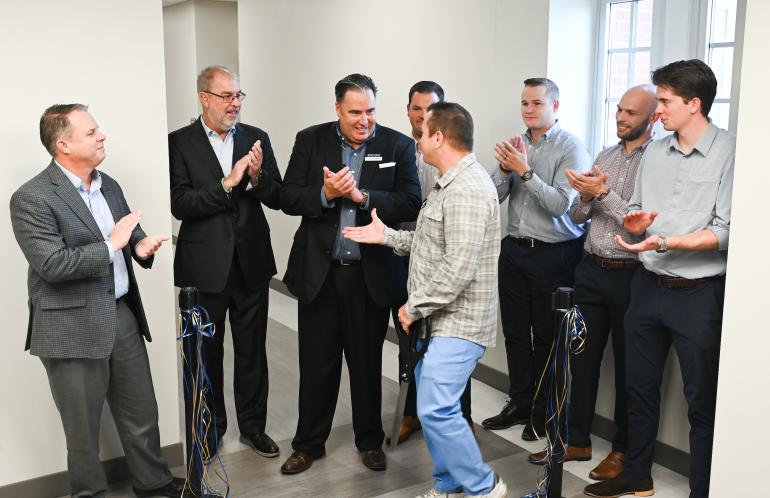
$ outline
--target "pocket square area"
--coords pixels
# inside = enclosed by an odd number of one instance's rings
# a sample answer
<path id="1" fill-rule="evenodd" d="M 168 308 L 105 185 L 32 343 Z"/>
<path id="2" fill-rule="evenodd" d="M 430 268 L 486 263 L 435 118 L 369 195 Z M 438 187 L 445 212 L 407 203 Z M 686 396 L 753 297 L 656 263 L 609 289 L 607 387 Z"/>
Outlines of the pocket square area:
<path id="1" fill-rule="evenodd" d="M 379 165 L 379 167 L 380 169 L 387 168 L 395 166 L 396 163 L 394 162 L 387 162 Z"/>

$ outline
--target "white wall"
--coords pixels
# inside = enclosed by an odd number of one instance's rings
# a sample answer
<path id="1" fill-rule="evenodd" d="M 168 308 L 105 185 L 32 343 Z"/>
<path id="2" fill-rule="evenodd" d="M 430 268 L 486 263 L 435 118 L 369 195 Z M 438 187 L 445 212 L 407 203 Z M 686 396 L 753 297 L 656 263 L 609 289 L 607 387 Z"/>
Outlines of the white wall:
<path id="1" fill-rule="evenodd" d="M 408 134 L 410 129 L 406 114 L 408 90 L 414 82 L 424 79 L 436 80 L 445 88 L 447 99 L 463 104 L 474 116 L 477 157 L 490 171 L 493 167 L 493 143 L 523 130 L 518 108 L 522 82 L 526 77 L 546 75 L 548 3 L 540 0 L 436 0 L 420 2 L 397 0 L 386 2 L 367 0 L 354 3 L 343 0 L 320 2 L 309 0 L 240 0 L 238 4 L 239 46 L 242 87 L 250 96 L 243 106 L 242 121 L 264 128 L 270 134 L 281 171 L 285 171 L 296 132 L 310 125 L 335 119 L 333 87 L 340 78 L 354 71 L 371 75 L 379 89 L 377 108 L 378 122 Z M 272 212 L 268 214 L 280 278 L 285 270 L 289 250 L 299 219 Z M 483 362 L 505 372 L 505 354 L 500 335 L 497 348 L 489 350 Z"/>
<path id="2" fill-rule="evenodd" d="M 760 455 L 770 443 L 770 432 L 767 427 L 770 404 L 768 389 L 770 369 L 767 353 L 770 349 L 770 326 L 767 319 L 767 293 L 762 289 L 770 279 L 770 266 L 762 262 L 770 239 L 767 230 L 767 187 L 770 183 L 770 170 L 767 163 L 766 141 L 770 131 L 768 122 L 767 83 L 770 72 L 767 65 L 768 31 L 770 23 L 770 2 L 750 0 L 747 4 L 740 93 L 741 99 L 738 129 L 729 258 L 728 263 L 724 323 L 723 327 L 711 487 L 711 496 L 761 496 L 761 481 L 767 470 L 767 461 Z"/>
<path id="3" fill-rule="evenodd" d="M 129 8 L 116 8 L 114 3 L 95 0 L 72 2 L 41 0 L 34 2 L 4 2 L 0 8 L 0 58 L 5 69 L 0 82 L 0 92 L 4 97 L 4 118 L 0 122 L 0 149 L 3 155 L 0 188 L 0 257 L 5 264 L 0 289 L 4 311 L 3 332 L 0 336 L 0 362 L 4 374 L 0 389 L 3 408 L 0 412 L 0 486 L 66 470 L 66 451 L 62 428 L 41 362 L 23 351 L 27 322 L 26 263 L 12 235 L 8 209 L 9 197 L 18 186 L 42 170 L 51 161 L 38 140 L 38 120 L 44 109 L 54 103 L 82 102 L 88 105 L 106 136 L 107 158 L 100 168 L 119 180 L 133 209 L 144 209 L 143 228 L 150 234 L 170 234 L 170 227 L 166 140 L 166 114 L 161 7 L 155 0 L 135 0 Z M 148 345 L 160 415 L 161 445 L 180 442 L 178 407 L 174 304 L 171 247 L 160 250 L 151 271 L 136 269 L 154 341 Z M 102 434 L 102 457 L 106 459 L 122 454 L 113 425 Z"/>

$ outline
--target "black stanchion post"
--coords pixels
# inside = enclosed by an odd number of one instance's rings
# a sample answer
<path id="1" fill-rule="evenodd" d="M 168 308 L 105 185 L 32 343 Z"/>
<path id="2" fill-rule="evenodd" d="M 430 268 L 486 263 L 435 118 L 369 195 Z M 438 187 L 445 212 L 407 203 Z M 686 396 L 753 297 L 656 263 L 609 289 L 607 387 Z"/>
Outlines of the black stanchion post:
<path id="1" fill-rule="evenodd" d="M 193 495 L 196 496 L 200 493 L 200 476 L 195 472 L 189 472 L 195 466 L 190 464 L 200 457 L 195 451 L 193 441 L 191 436 L 193 424 L 192 418 L 193 414 L 190 408 L 190 404 L 186 399 L 185 406 L 185 415 L 186 467 L 188 471 L 188 485 Z M 179 306 L 183 322 L 185 313 L 189 314 L 194 307 L 198 304 L 198 289 L 195 287 L 184 287 L 180 289 L 179 298 Z M 194 347 L 196 336 L 182 338 L 183 343 L 182 348 L 192 352 L 196 349 Z M 183 376 L 185 376 L 185 397 L 189 396 L 187 391 L 190 387 L 192 380 L 192 372 L 185 372 L 183 364 Z"/>
<path id="2" fill-rule="evenodd" d="M 547 494 L 547 498 L 563 498 L 561 494 L 562 490 L 563 466 L 561 457 L 566 451 L 562 444 L 568 413 L 564 414 L 556 420 L 558 435 L 554 440 L 554 452 L 557 456 L 552 457 L 548 463 L 550 470 L 550 484 Z M 555 316 L 554 329 L 554 340 L 567 345 L 567 338 L 562 336 L 562 323 L 567 312 L 574 306 L 574 292 L 572 288 L 560 287 L 552 294 L 552 306 Z M 563 354 L 555 356 L 555 381 L 556 389 L 554 393 L 557 399 L 561 399 L 564 393 L 568 398 L 569 394 L 564 392 L 566 388 L 565 379 L 560 373 L 564 371 L 564 363 L 569 352 L 569 348 L 565 347 Z"/>

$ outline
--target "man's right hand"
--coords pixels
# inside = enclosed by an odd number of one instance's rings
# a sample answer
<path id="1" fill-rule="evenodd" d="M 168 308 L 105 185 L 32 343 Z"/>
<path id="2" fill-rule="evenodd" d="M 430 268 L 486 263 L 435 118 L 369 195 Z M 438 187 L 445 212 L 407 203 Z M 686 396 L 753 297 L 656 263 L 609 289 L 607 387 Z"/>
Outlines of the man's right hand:
<path id="1" fill-rule="evenodd" d="M 383 222 L 379 219 L 375 208 L 371 212 L 372 222 L 368 225 L 360 227 L 345 227 L 343 230 L 343 236 L 346 238 L 358 243 L 377 244 L 381 244 L 384 239 L 384 230 L 385 226 Z"/>
<path id="2" fill-rule="evenodd" d="M 121 218 L 115 225 L 108 239 L 114 250 L 118 251 L 125 247 L 129 240 L 134 229 L 138 224 L 142 216 L 142 210 L 137 210 Z"/>
<path id="3" fill-rule="evenodd" d="M 223 185 L 226 189 L 230 190 L 239 185 L 243 178 L 246 171 L 252 164 L 256 164 L 258 160 L 253 149 L 252 149 L 234 164 L 229 175 L 223 179 Z M 258 161 L 261 163 L 261 156 Z"/>
<path id="4" fill-rule="evenodd" d="M 330 171 L 325 165 L 323 168 L 324 182 L 324 194 L 328 202 L 341 197 L 349 196 L 356 187 L 355 179 L 347 166 L 335 173 Z"/>
<path id="5" fill-rule="evenodd" d="M 632 211 L 623 217 L 624 224 L 624 228 L 629 232 L 635 235 L 642 235 L 653 222 L 658 215 L 658 211 L 647 212 L 649 211 Z"/>

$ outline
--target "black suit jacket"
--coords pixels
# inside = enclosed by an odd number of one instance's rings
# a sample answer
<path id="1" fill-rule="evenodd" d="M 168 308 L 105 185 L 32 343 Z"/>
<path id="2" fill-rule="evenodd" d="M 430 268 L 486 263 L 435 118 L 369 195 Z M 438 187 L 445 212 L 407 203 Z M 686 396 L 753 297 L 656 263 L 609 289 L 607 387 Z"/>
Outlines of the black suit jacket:
<path id="1" fill-rule="evenodd" d="M 195 286 L 202 292 L 216 293 L 224 290 L 236 250 L 244 279 L 255 290 L 277 272 L 270 239 L 269 227 L 262 208 L 263 203 L 273 209 L 280 209 L 279 197 L 281 178 L 267 133 L 256 127 L 238 123 L 234 137 L 233 164 L 246 155 L 256 140 L 260 140 L 263 153 L 262 175 L 257 185 L 246 191 L 250 179 L 245 174 L 242 182 L 228 195 L 222 187 L 223 172 L 199 119 L 187 126 L 169 134 L 169 143 L 172 214 L 182 222 L 178 236 L 174 264 L 175 286 Z"/>
<path id="2" fill-rule="evenodd" d="M 316 297 L 328 273 L 335 239 L 339 226 L 341 202 L 337 200 L 332 208 L 323 208 L 320 197 L 323 184 L 323 165 L 336 172 L 342 168 L 341 143 L 336 131 L 336 121 L 311 127 L 298 133 L 286 173 L 281 193 L 281 207 L 286 214 L 303 216 L 294 238 L 284 282 L 292 293 L 303 303 L 309 303 Z M 381 221 L 396 228 L 399 222 L 415 220 L 420 209 L 421 195 L 415 164 L 415 145 L 412 139 L 394 130 L 377 125 L 374 139 L 366 145 L 366 155 L 381 155 L 381 161 L 364 161 L 358 187 L 369 191 L 369 210 L 359 209 L 356 216 L 357 226 L 371 223 L 370 209 L 376 208 Z M 372 298 L 379 306 L 391 306 L 406 299 L 406 270 L 400 258 L 389 247 L 362 244 L 360 248 L 365 282 Z M 383 168 L 379 166 L 393 162 L 395 166 Z"/>

